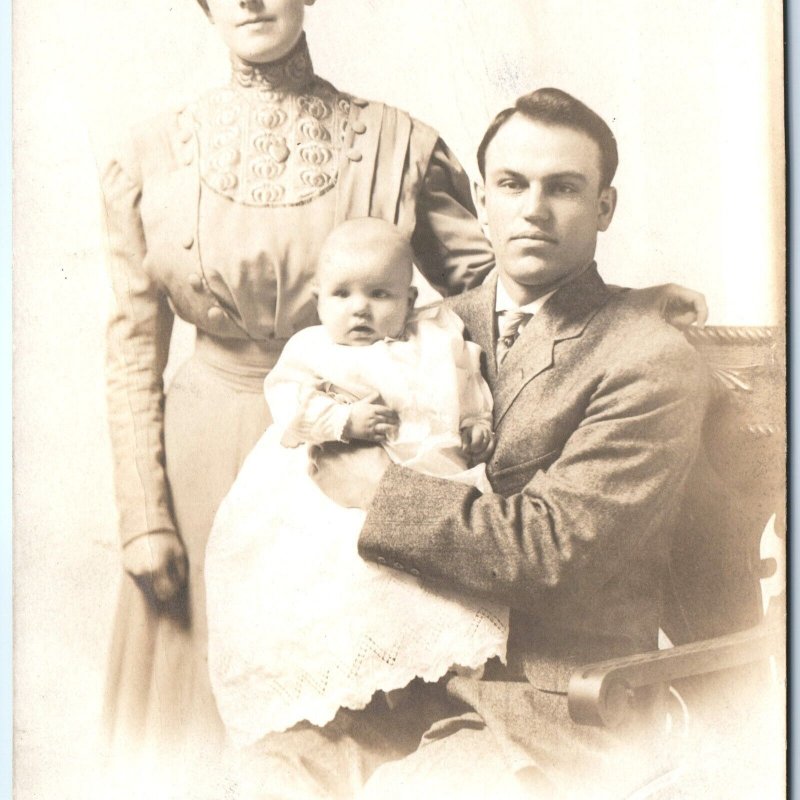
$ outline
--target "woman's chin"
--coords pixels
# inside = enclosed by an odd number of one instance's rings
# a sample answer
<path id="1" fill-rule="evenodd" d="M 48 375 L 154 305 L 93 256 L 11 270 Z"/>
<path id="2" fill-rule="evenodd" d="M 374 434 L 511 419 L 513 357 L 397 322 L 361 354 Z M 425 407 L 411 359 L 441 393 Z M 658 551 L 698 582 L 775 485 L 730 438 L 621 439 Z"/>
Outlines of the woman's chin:
<path id="1" fill-rule="evenodd" d="M 258 49 L 237 48 L 233 52 L 236 57 L 242 61 L 255 65 L 261 65 L 270 63 L 278 60 L 283 57 L 286 53 L 280 50 L 266 50 Z"/>
<path id="2" fill-rule="evenodd" d="M 276 42 L 273 38 L 250 35 L 240 37 L 240 41 L 235 42 L 231 50 L 236 57 L 251 64 L 267 64 L 279 60 L 290 53 L 297 42 L 297 37 L 292 41 L 282 41 Z"/>

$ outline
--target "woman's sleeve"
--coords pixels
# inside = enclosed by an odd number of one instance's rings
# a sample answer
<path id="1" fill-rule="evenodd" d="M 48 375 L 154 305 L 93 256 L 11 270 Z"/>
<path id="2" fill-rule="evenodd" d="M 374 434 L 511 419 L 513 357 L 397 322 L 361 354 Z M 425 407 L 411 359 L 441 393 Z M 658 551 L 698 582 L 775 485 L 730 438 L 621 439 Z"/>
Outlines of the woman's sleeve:
<path id="1" fill-rule="evenodd" d="M 470 189 L 470 180 L 455 156 L 442 140 L 438 139 L 434 147 L 417 201 L 417 215 L 416 226 L 412 241 L 417 265 L 425 277 L 444 295 L 456 294 L 479 285 L 494 266 L 494 255 L 478 221 Z"/>
<path id="2" fill-rule="evenodd" d="M 107 377 L 108 409 L 121 540 L 123 545 L 140 535 L 159 530 L 175 530 L 165 470 L 163 415 L 164 404 L 163 373 L 167 361 L 173 318 L 165 295 L 143 268 L 146 246 L 139 210 L 142 191 L 133 147 L 123 157 L 110 161 L 101 178 L 106 225 L 108 265 L 113 289 L 114 304 L 107 330 Z"/>

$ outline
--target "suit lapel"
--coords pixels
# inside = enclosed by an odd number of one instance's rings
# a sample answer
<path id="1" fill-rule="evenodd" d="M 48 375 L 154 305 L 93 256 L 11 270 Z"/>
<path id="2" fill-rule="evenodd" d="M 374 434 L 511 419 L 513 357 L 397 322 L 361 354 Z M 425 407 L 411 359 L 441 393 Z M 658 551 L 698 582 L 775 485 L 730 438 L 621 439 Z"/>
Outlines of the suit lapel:
<path id="1" fill-rule="evenodd" d="M 523 387 L 553 364 L 556 357 L 555 344 L 560 341 L 581 336 L 588 322 L 605 303 L 611 294 L 598 274 L 593 264 L 589 269 L 557 291 L 527 325 L 509 351 L 492 384 L 494 396 L 494 421 L 497 426 Z M 488 363 L 496 364 L 494 341 Z M 493 319 L 494 292 L 491 306 Z"/>

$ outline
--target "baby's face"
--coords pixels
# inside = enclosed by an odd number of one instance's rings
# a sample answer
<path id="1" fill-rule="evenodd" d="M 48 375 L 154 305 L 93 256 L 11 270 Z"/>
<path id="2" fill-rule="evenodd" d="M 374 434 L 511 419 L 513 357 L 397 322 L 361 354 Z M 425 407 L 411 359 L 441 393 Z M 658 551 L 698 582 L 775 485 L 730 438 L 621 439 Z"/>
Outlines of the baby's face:
<path id="1" fill-rule="evenodd" d="M 362 252 L 341 257 L 334 253 L 321 268 L 318 274 L 319 291 L 318 302 L 318 316 L 335 343 L 354 346 L 365 346 L 388 337 L 397 339 L 402 333 L 417 292 L 410 286 L 410 270 L 407 264 L 387 262 L 385 254 Z"/>

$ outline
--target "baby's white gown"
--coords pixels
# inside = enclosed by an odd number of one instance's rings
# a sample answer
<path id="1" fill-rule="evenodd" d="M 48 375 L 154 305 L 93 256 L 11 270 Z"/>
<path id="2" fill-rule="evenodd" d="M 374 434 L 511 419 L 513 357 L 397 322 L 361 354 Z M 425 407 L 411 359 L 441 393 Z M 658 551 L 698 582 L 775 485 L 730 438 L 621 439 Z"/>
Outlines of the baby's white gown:
<path id="1" fill-rule="evenodd" d="M 307 444 L 338 439 L 347 416 L 347 402 L 379 392 L 382 402 L 400 414 L 398 437 L 384 447 L 392 460 L 422 472 L 465 482 L 489 492 L 483 464 L 468 470 L 460 449 L 460 427 L 480 418 L 491 422 L 491 395 L 480 374 L 478 346 L 463 341 L 463 325 L 453 313 L 439 306 L 415 312 L 403 340 L 385 340 L 366 347 L 337 346 L 322 327 L 307 328 L 292 337 L 265 383 L 265 393 L 274 420 L 247 459 L 217 514 L 206 551 L 206 575 L 210 676 L 218 707 L 232 740 L 241 746 L 305 720 L 320 726 L 330 721 L 340 707 L 364 708 L 375 691 L 400 689 L 417 676 L 434 682 L 455 665 L 474 669 L 495 655 L 505 659 L 509 609 L 489 601 L 431 589 L 409 574 L 362 560 L 356 546 L 365 515 L 360 509 L 344 509 L 324 495 L 308 474 Z"/>

